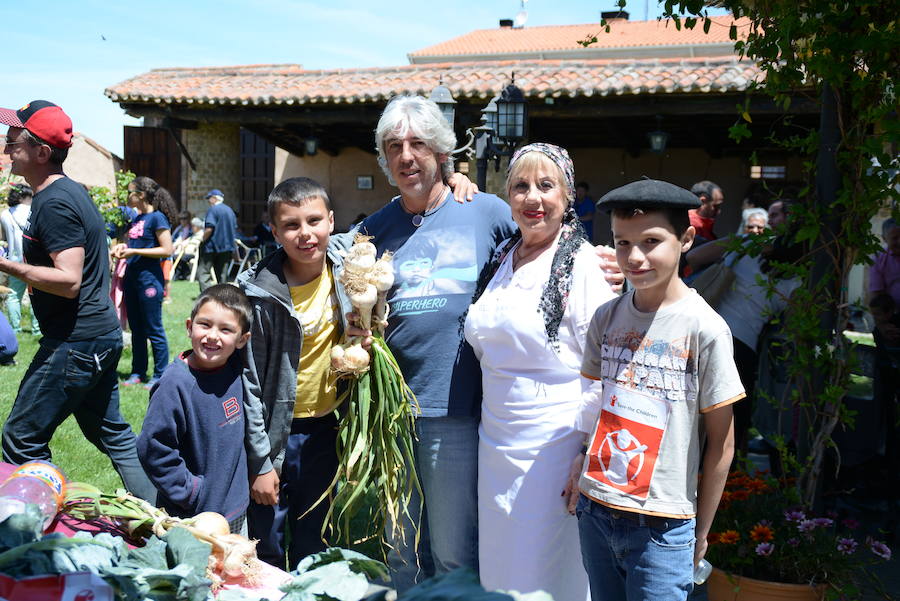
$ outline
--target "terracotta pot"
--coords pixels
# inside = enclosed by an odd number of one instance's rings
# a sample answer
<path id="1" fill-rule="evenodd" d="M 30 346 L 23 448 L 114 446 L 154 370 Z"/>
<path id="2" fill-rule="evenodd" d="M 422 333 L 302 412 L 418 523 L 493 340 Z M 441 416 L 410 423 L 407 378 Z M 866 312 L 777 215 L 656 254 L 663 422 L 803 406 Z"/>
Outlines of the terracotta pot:
<path id="1" fill-rule="evenodd" d="M 825 585 L 814 586 L 807 585 L 778 583 L 731 575 L 715 567 L 707 580 L 707 591 L 709 601 L 820 601 L 824 599 Z"/>

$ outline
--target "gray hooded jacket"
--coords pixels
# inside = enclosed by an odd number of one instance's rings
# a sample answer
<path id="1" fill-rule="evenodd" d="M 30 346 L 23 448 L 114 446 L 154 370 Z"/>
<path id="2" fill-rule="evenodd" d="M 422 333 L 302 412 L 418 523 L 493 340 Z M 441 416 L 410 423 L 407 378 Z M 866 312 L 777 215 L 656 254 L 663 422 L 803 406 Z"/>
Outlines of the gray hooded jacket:
<path id="1" fill-rule="evenodd" d="M 246 442 L 249 474 L 263 474 L 275 469 L 280 475 L 287 439 L 290 432 L 296 395 L 297 373 L 302 348 L 303 334 L 299 319 L 293 308 L 289 287 L 285 278 L 283 266 L 288 257 L 283 249 L 279 249 L 239 276 L 236 282 L 248 297 L 253 308 L 252 334 L 246 347 L 247 361 L 243 374 L 245 392 Z M 352 235 L 336 235 L 331 237 L 327 251 L 327 257 L 336 281 L 342 270 L 343 258 L 338 252 L 352 246 Z M 341 327 L 346 330 L 346 314 L 352 310 L 351 304 L 341 285 L 336 285 L 336 293 L 341 314 Z"/>

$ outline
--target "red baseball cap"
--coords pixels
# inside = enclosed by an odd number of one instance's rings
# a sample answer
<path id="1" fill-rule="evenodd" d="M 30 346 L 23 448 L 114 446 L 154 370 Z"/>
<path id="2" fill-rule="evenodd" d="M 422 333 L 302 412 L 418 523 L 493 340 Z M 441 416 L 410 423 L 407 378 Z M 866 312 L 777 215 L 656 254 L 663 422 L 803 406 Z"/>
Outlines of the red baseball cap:
<path id="1" fill-rule="evenodd" d="M 18 110 L 0 108 L 0 122 L 9 126 L 27 129 L 30 132 L 51 146 L 62 149 L 68 148 L 72 145 L 73 131 L 72 121 L 59 106 L 44 100 L 34 100 Z"/>

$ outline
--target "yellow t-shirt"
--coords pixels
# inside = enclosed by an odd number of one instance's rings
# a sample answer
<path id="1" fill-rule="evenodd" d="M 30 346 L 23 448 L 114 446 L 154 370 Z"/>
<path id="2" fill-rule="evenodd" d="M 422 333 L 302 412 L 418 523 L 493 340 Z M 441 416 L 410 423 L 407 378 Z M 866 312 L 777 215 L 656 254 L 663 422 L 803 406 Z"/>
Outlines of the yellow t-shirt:
<path id="1" fill-rule="evenodd" d="M 330 369 L 330 355 L 332 346 L 338 342 L 339 332 L 339 314 L 333 279 L 330 267 L 326 268 L 318 278 L 304 285 L 290 287 L 291 297 L 295 312 L 301 323 L 304 336 L 297 377 L 296 399 L 293 414 L 294 418 L 316 417 L 326 415 L 337 407 L 335 383 L 336 379 Z"/>

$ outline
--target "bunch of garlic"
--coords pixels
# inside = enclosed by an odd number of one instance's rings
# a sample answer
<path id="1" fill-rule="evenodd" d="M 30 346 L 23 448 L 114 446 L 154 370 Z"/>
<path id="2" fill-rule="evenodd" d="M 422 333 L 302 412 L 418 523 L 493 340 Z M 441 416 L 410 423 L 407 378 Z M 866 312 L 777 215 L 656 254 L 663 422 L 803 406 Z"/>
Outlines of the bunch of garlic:
<path id="1" fill-rule="evenodd" d="M 338 280 L 347 293 L 358 319 L 358 326 L 365 330 L 372 329 L 383 333 L 386 326 L 388 309 L 387 295 L 394 282 L 394 274 L 392 264 L 392 252 L 385 251 L 380 258 L 376 259 L 376 246 L 370 242 L 372 238 L 358 233 L 350 250 L 344 253 L 344 266 Z M 332 348 L 331 359 L 332 368 L 338 373 L 357 375 L 366 371 L 369 364 L 369 354 L 361 346 L 358 339 L 352 339 Z"/>

